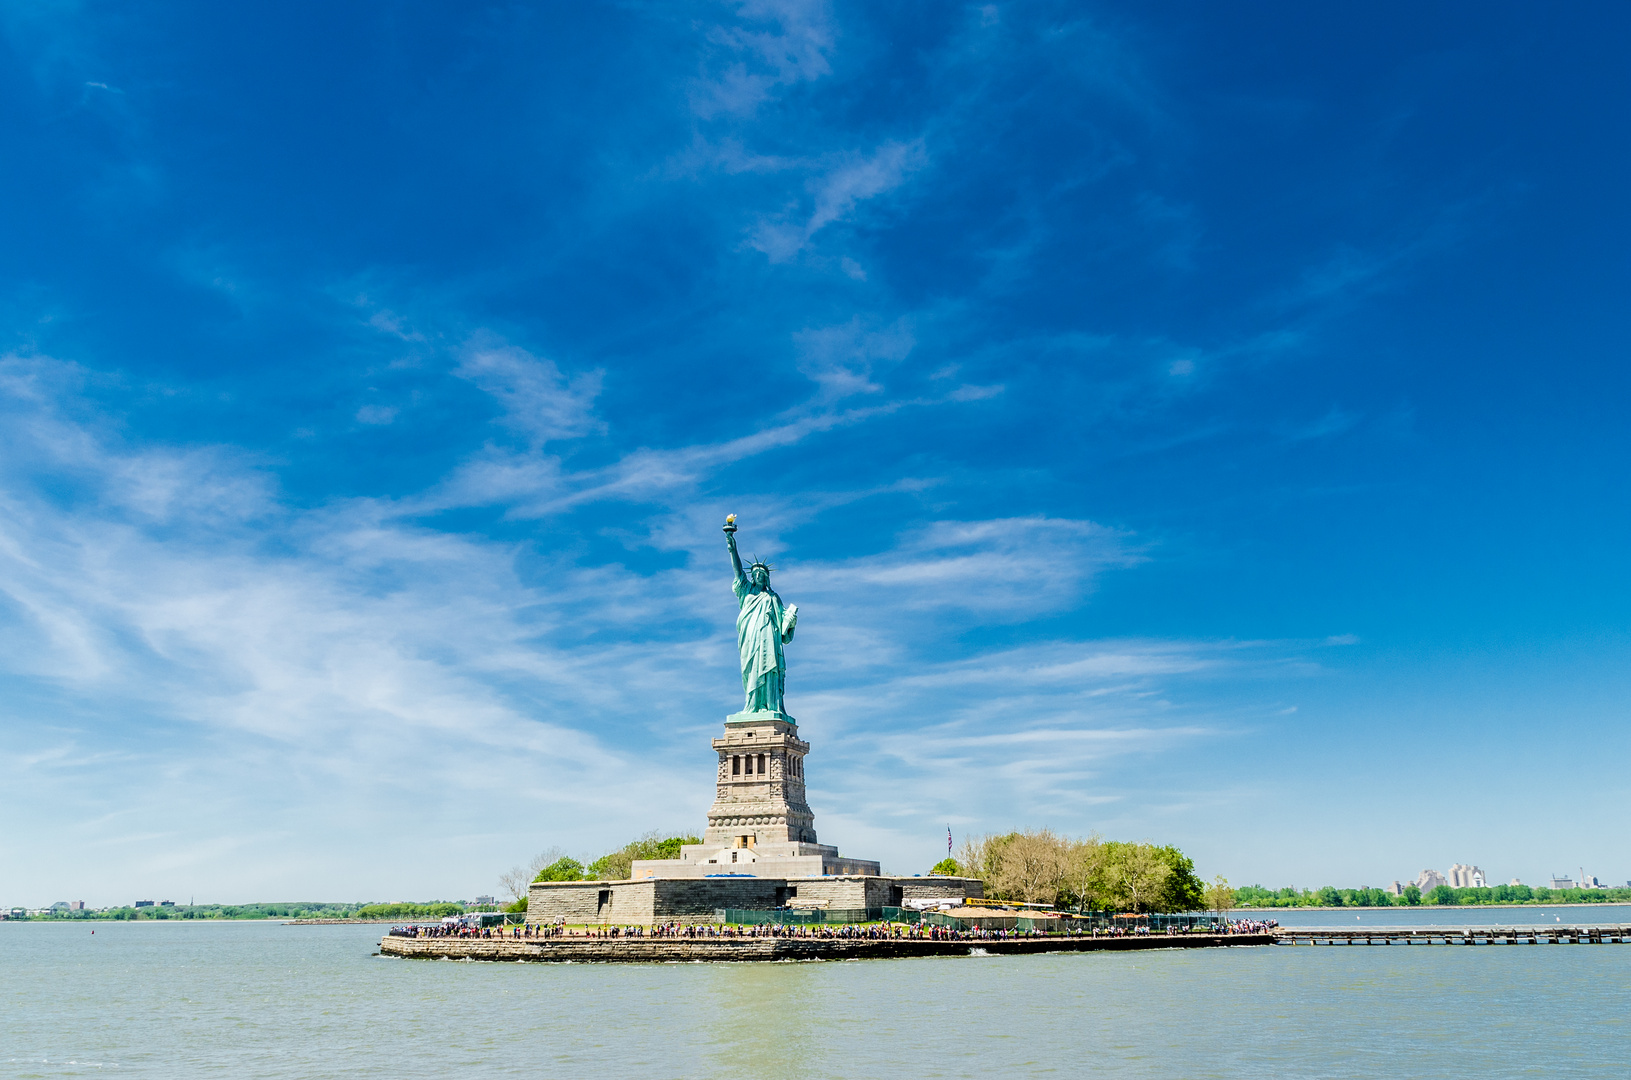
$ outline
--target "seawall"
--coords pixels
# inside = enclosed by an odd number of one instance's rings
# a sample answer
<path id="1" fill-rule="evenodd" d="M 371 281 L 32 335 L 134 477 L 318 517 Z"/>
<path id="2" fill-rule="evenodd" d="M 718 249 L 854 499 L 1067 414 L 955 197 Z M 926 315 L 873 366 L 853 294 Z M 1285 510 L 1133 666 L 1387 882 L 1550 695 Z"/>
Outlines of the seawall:
<path id="1" fill-rule="evenodd" d="M 1267 945 L 1275 943 L 1271 934 L 1202 935 L 1202 934 L 1111 937 L 1023 938 L 1000 940 L 956 940 L 741 937 L 706 938 L 583 938 L 509 939 L 384 937 L 380 946 L 380 955 L 422 959 L 552 962 L 701 962 L 874 959 L 928 956 L 965 956 L 978 953 L 998 955 Z"/>

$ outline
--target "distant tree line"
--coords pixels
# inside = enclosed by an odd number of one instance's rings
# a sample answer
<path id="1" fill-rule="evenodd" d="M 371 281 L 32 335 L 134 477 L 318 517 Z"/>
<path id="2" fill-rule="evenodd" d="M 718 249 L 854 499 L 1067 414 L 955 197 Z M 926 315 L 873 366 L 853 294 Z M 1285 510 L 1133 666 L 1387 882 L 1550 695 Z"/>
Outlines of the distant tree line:
<path id="1" fill-rule="evenodd" d="M 365 919 L 411 919 L 438 918 L 463 914 L 467 909 L 464 904 L 452 902 L 440 902 L 420 903 L 398 902 L 365 905 L 357 910 L 354 917 Z"/>
<path id="2" fill-rule="evenodd" d="M 139 907 L 127 906 L 95 911 L 57 911 L 33 918 L 46 919 L 76 919 L 126 921 L 291 919 L 310 918 L 355 918 L 366 907 L 361 903 L 277 902 L 236 905 L 158 905 Z M 452 905 L 461 911 L 463 906 Z"/>
<path id="3" fill-rule="evenodd" d="M 1523 885 L 1504 885 L 1481 888 L 1456 888 L 1442 884 L 1424 894 L 1415 884 L 1404 886 L 1401 897 L 1377 888 L 1338 889 L 1332 886 L 1301 890 L 1289 887 L 1271 891 L 1259 885 L 1240 887 L 1234 890 L 1236 902 L 1241 907 L 1263 908 L 1278 907 L 1378 907 L 1430 905 L 1502 905 L 1631 902 L 1631 888 L 1576 888 L 1559 890 Z"/>
<path id="4" fill-rule="evenodd" d="M 1207 905 L 1206 889 L 1194 873 L 1193 862 L 1174 846 L 1104 840 L 1097 836 L 1074 839 L 1045 829 L 966 838 L 956 858 L 941 861 L 931 872 L 979 878 L 984 884 L 986 897 L 1098 911 L 1149 912 L 1195 911 Z"/>

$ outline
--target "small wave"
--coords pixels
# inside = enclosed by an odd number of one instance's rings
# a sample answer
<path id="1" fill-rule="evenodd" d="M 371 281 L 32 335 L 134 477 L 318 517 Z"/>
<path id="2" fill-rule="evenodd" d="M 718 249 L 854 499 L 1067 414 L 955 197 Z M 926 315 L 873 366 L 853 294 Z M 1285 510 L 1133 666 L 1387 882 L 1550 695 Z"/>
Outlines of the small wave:
<path id="1" fill-rule="evenodd" d="M 969 950 L 968 955 L 972 957 L 986 957 L 991 955 L 986 949 L 979 947 L 974 947 Z"/>

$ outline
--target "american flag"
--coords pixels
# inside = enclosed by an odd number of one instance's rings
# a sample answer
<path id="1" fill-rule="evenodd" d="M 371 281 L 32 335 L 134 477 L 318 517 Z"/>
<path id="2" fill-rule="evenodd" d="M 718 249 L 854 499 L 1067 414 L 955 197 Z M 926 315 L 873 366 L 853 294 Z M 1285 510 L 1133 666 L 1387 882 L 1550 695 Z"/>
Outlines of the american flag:
<path id="1" fill-rule="evenodd" d="M 948 857 L 952 856 L 953 844 L 952 831 L 950 826 L 948 824 L 948 830 L 947 847 Z"/>

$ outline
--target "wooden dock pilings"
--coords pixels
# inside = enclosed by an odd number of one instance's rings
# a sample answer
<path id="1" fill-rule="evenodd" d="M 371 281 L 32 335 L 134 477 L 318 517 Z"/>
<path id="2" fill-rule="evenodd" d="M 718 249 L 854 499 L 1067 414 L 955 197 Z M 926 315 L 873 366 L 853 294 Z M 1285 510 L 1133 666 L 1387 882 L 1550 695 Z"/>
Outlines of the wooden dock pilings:
<path id="1" fill-rule="evenodd" d="M 1273 934 L 1278 945 L 1454 945 L 1587 944 L 1631 943 L 1631 926 L 1542 926 L 1516 927 L 1425 927 L 1318 928 L 1279 928 Z"/>

